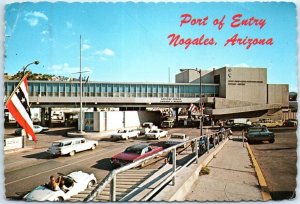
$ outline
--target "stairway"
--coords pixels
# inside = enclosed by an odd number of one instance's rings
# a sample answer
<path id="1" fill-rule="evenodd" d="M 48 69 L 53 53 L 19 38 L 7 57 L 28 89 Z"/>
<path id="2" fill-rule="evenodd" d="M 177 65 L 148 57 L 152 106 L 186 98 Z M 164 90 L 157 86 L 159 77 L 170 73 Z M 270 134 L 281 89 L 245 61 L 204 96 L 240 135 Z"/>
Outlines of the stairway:
<path id="1" fill-rule="evenodd" d="M 122 198 L 133 190 L 140 184 L 148 178 L 154 173 L 158 170 L 156 169 L 134 169 L 118 174 L 116 180 L 116 201 L 120 200 Z M 110 200 L 110 185 L 107 185 L 101 193 L 94 198 L 93 201 L 102 202 L 109 202 Z"/>

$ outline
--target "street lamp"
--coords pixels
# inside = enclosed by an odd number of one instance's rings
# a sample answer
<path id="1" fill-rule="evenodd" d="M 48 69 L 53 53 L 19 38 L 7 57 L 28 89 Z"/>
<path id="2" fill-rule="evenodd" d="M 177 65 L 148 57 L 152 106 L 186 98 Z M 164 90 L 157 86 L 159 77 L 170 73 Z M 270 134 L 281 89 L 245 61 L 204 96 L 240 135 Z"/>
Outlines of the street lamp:
<path id="1" fill-rule="evenodd" d="M 199 103 L 199 107 L 201 111 L 200 113 L 201 118 L 199 122 L 200 136 L 202 136 L 203 130 L 203 114 L 202 99 L 202 78 L 201 69 L 197 69 L 197 68 L 195 69 L 180 69 L 181 72 L 192 70 L 198 72 L 200 76 L 199 81 L 200 81 L 199 86 L 200 84 L 200 90 Z"/>
<path id="2" fill-rule="evenodd" d="M 26 72 L 27 67 L 33 64 L 37 65 L 41 62 L 37 61 L 33 61 L 35 62 L 32 62 L 28 64 L 24 67 L 23 67 L 22 71 L 23 73 L 23 77 L 25 74 L 25 70 Z"/>

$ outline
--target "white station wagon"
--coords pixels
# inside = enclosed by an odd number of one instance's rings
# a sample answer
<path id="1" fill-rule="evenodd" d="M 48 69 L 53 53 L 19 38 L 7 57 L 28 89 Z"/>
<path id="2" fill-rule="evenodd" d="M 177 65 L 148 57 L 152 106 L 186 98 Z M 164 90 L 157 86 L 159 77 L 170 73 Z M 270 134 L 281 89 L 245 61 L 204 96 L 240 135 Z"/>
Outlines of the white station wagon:
<path id="1" fill-rule="evenodd" d="M 84 138 L 71 138 L 69 139 L 65 139 L 56 141 L 52 143 L 51 148 L 50 146 L 47 152 L 55 156 L 65 155 L 69 154 L 71 156 L 75 155 L 75 153 L 87 150 L 94 150 L 98 144 L 98 141 L 91 140 L 87 140 Z"/>

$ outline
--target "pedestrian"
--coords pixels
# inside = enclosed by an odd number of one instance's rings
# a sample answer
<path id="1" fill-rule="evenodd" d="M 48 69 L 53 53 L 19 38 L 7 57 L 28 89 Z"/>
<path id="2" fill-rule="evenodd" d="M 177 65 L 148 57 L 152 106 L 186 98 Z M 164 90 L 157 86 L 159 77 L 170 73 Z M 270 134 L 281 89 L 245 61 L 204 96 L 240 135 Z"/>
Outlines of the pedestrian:
<path id="1" fill-rule="evenodd" d="M 195 142 L 193 140 L 191 143 L 192 152 L 194 152 L 195 146 Z"/>
<path id="2" fill-rule="evenodd" d="M 172 153 L 173 155 L 172 151 L 170 151 L 167 156 L 166 161 L 166 163 L 172 164 Z"/>

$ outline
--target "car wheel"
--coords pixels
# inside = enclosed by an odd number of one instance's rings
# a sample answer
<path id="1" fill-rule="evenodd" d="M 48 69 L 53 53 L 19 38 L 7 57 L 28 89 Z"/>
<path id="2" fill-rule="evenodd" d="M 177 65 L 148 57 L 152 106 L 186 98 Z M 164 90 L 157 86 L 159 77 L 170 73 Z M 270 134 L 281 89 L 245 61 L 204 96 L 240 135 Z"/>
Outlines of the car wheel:
<path id="1" fill-rule="evenodd" d="M 273 139 L 272 139 L 268 142 L 273 143 L 276 141 Z"/>
<path id="2" fill-rule="evenodd" d="M 70 156 L 74 156 L 75 155 L 75 151 L 71 151 L 69 154 Z"/>
<path id="3" fill-rule="evenodd" d="M 60 202 L 64 201 L 63 197 L 59 196 L 58 198 L 54 199 L 54 201 Z"/>
<path id="4" fill-rule="evenodd" d="M 97 145 L 93 145 L 91 148 L 91 150 L 95 150 L 96 146 Z"/>
<path id="5" fill-rule="evenodd" d="M 90 188 L 96 184 L 97 183 L 93 180 L 92 180 L 88 183 L 87 188 Z"/>

